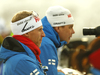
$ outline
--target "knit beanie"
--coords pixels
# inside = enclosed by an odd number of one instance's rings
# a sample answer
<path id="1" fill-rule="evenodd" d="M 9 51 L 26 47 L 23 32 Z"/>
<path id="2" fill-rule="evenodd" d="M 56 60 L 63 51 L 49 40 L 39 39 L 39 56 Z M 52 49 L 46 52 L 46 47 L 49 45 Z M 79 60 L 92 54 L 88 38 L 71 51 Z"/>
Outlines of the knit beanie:
<path id="1" fill-rule="evenodd" d="M 69 10 L 64 8 L 65 7 L 59 6 L 51 6 L 51 8 L 50 6 L 46 12 L 46 16 L 48 21 L 51 25 L 52 27 L 63 26 L 67 25 L 74 24 L 74 20 L 72 16 L 70 11 Z"/>

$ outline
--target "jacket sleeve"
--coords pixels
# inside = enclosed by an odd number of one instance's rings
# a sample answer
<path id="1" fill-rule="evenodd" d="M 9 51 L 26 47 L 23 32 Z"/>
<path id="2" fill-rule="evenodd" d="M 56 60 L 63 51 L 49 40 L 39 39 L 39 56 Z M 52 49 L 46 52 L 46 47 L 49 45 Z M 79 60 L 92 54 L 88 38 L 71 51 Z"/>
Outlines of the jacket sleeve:
<path id="1" fill-rule="evenodd" d="M 92 68 L 91 66 L 90 71 L 93 75 L 100 75 L 100 71 L 97 69 L 93 67 Z"/>
<path id="2" fill-rule="evenodd" d="M 23 57 L 23 59 L 22 59 L 18 62 L 14 71 L 16 73 L 13 75 L 44 75 L 43 71 L 39 64 L 39 62 L 36 63 L 36 60 L 31 59 L 33 58 L 27 57 Z"/>

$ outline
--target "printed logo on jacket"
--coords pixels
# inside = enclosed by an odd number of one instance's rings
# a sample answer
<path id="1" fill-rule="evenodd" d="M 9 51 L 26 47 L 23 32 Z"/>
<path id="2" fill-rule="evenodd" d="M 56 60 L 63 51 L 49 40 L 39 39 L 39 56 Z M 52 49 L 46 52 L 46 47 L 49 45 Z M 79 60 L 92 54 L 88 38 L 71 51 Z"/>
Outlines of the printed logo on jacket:
<path id="1" fill-rule="evenodd" d="M 56 60 L 54 59 L 48 59 L 48 65 L 56 65 Z"/>

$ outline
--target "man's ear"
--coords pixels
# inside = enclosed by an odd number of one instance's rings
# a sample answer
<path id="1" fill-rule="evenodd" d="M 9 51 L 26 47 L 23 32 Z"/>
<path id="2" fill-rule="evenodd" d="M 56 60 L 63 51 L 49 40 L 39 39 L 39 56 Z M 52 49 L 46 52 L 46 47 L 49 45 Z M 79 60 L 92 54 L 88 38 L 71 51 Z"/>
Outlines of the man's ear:
<path id="1" fill-rule="evenodd" d="M 54 29 L 58 34 L 59 30 L 59 27 L 54 27 Z"/>

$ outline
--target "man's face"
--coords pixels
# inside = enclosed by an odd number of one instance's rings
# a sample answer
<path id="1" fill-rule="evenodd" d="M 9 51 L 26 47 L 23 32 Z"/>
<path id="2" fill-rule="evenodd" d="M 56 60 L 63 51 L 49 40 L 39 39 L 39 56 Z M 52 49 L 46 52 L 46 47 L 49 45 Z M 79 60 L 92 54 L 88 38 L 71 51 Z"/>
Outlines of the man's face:
<path id="1" fill-rule="evenodd" d="M 73 23 L 72 25 L 68 25 L 59 27 L 59 30 L 57 31 L 59 35 L 60 39 L 60 41 L 67 41 L 65 42 L 69 43 L 69 41 L 72 36 L 72 34 L 74 34 L 75 33 L 73 27 Z"/>
<path id="2" fill-rule="evenodd" d="M 31 40 L 39 47 L 41 46 L 42 39 L 45 35 L 45 34 L 43 30 L 43 26 L 41 26 L 32 31 L 28 33 L 28 38 Z"/>

